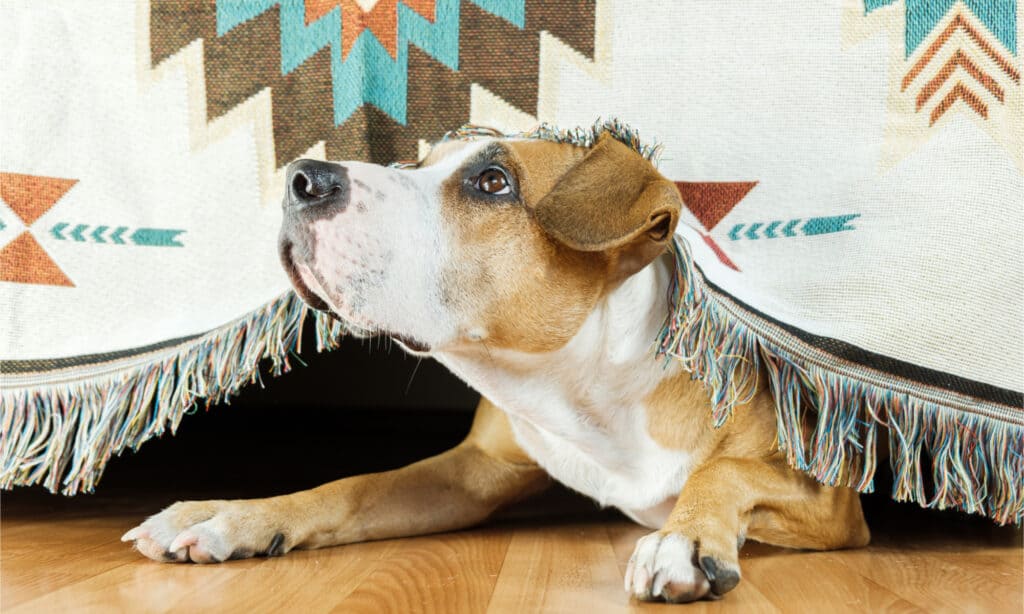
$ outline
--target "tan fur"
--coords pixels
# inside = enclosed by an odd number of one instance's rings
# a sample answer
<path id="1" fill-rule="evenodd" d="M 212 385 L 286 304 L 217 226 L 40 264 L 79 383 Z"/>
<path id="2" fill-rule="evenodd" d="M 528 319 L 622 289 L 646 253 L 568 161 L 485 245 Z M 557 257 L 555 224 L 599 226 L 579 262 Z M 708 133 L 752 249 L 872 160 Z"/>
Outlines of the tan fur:
<path id="1" fill-rule="evenodd" d="M 706 452 L 752 458 L 769 455 L 774 448 L 775 424 L 774 402 L 765 382 L 760 382 L 752 399 L 735 410 L 729 421 L 721 427 L 715 429 L 710 411 L 693 411 L 695 407 L 707 408 L 708 394 L 701 383 L 685 372 L 664 380 L 645 400 L 648 429 L 650 436 L 667 448 Z"/>
<path id="2" fill-rule="evenodd" d="M 547 352 L 561 347 L 573 336 L 598 300 L 627 276 L 644 265 L 665 249 L 667 236 L 653 241 L 639 236 L 653 224 L 665 223 L 669 235 L 675 226 L 681 204 L 677 193 L 648 163 L 616 140 L 604 136 L 593 150 L 544 141 L 514 141 L 504 144 L 498 160 L 512 171 L 521 186 L 521 206 L 487 205 L 467 196 L 462 175 L 458 172 L 443 186 L 444 215 L 454 233 L 460 253 L 443 278 L 448 295 L 473 298 L 467 309 L 478 311 L 481 326 L 487 331 L 487 344 L 530 352 Z M 595 227 L 592 219 L 615 225 L 617 237 L 604 249 L 580 251 L 575 242 L 565 243 L 572 226 Z M 551 203 L 567 199 L 557 194 L 568 189 L 579 201 L 564 209 Z M 553 228 L 537 217 L 546 211 L 559 227 Z M 607 175 L 603 170 L 614 165 L 626 165 L 617 175 Z"/>
<path id="3" fill-rule="evenodd" d="M 491 347 L 513 348 L 528 352 L 547 352 L 561 347 L 573 336 L 604 291 L 606 259 L 603 254 L 590 254 L 568 249 L 544 233 L 530 213 L 533 206 L 581 156 L 580 149 L 566 145 L 540 142 L 510 143 L 501 161 L 515 171 L 523 188 L 524 206 L 491 205 L 466 197 L 461 175 L 457 174 L 443 185 L 443 214 L 454 234 L 459 253 L 442 279 L 447 294 L 462 302 L 457 307 L 486 331 L 486 344 Z"/>
<path id="4" fill-rule="evenodd" d="M 203 563 L 266 552 L 278 532 L 283 536 L 281 551 L 311 548 L 451 530 L 482 521 L 500 507 L 543 489 L 551 481 L 522 451 L 513 438 L 506 415 L 483 398 L 478 406 L 470 433 L 460 445 L 436 456 L 396 470 L 341 479 L 310 490 L 269 498 L 248 500 L 179 502 L 165 510 L 174 526 L 187 527 L 213 520 L 234 525 L 232 550 L 217 556 L 191 547 L 185 559 Z M 168 554 L 148 536 L 136 540 L 136 548 L 157 561 Z"/>
<path id="5" fill-rule="evenodd" d="M 737 528 L 733 535 L 744 533 L 759 541 L 787 546 L 823 549 L 866 544 L 868 536 L 856 494 L 845 488 L 829 488 L 788 467 L 775 447 L 775 424 L 774 401 L 766 385 L 762 383 L 749 403 L 737 407 L 729 421 L 720 428 L 714 428 L 706 394 L 700 382 L 683 373 L 663 381 L 645 401 L 650 436 L 666 447 L 688 450 L 703 461 L 702 466 L 690 479 L 666 529 L 675 530 L 713 521 Z M 724 521 L 731 514 L 737 514 L 738 523 Z"/>

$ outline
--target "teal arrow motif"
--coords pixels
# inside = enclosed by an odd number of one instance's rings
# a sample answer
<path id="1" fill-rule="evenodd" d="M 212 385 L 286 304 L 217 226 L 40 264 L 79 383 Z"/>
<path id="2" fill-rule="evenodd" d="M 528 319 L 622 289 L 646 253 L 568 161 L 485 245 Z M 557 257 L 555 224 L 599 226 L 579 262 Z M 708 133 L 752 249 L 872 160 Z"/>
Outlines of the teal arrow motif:
<path id="1" fill-rule="evenodd" d="M 2 230 L 6 227 L 2 220 L 0 220 L 0 230 Z"/>
<path id="2" fill-rule="evenodd" d="M 66 240 L 64 236 L 60 233 L 69 225 L 67 223 L 61 222 L 56 224 L 52 227 L 50 231 L 53 236 L 59 240 Z"/>
<path id="3" fill-rule="evenodd" d="M 763 236 L 770 239 L 801 236 L 797 230 L 804 218 L 797 218 L 786 221 L 778 220 L 767 223 L 760 222 L 747 224 L 743 223 L 737 224 L 728 232 L 728 237 L 734 241 L 743 239 L 758 240 Z M 834 233 L 857 229 L 848 222 L 860 217 L 860 213 L 808 218 L 800 230 L 804 236 L 811 236 Z M 781 234 L 778 233 L 781 226 Z"/>
<path id="4" fill-rule="evenodd" d="M 130 240 L 137 245 L 169 247 L 171 246 L 182 247 L 185 245 L 177 241 L 177 236 L 185 232 L 184 230 L 170 229 L 146 228 L 139 228 L 132 233 Z"/>
<path id="5" fill-rule="evenodd" d="M 93 227 L 88 224 L 80 224 L 74 225 L 70 232 L 64 233 L 72 225 L 67 222 L 58 222 L 50 230 L 51 235 L 61 241 L 72 239 L 78 242 L 86 242 L 88 236 L 94 243 L 107 244 L 126 245 L 125 234 L 131 230 L 126 226 L 117 226 L 108 236 L 103 236 L 112 227 L 105 225 L 100 225 Z M 150 228 L 137 228 L 126 238 L 133 244 L 141 246 L 176 247 L 184 247 L 177 237 L 186 230 L 178 229 Z M 92 227 L 92 232 L 87 231 Z"/>
<path id="6" fill-rule="evenodd" d="M 848 222 L 860 216 L 860 214 L 848 214 L 846 215 L 823 217 L 819 217 L 808 219 L 802 230 L 804 234 L 809 236 L 815 235 L 832 233 L 855 229 L 855 227 L 846 225 Z"/>
<path id="7" fill-rule="evenodd" d="M 783 234 L 788 237 L 793 237 L 797 236 L 794 230 L 796 226 L 802 220 L 799 218 L 789 221 L 783 229 Z"/>
<path id="8" fill-rule="evenodd" d="M 119 226 L 114 232 L 110 234 L 109 239 L 116 244 L 121 245 L 125 244 L 125 241 L 121 238 L 124 232 L 128 230 L 128 228 L 124 226 Z"/>

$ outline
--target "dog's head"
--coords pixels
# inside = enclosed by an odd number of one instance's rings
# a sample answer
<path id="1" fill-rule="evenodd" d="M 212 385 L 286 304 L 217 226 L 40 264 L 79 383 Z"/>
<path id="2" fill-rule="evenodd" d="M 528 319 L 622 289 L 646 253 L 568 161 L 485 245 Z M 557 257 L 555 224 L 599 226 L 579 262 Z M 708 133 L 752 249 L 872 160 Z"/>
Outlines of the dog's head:
<path id="1" fill-rule="evenodd" d="M 312 307 L 337 313 L 357 334 L 389 334 L 413 352 L 450 351 L 481 345 L 539 352 L 557 349 L 571 339 L 600 298 L 664 252 L 678 221 L 681 201 L 675 186 L 658 173 L 648 160 L 606 132 L 590 148 L 536 139 L 494 138 L 440 142 L 415 168 L 399 169 L 357 162 L 329 163 L 302 159 L 288 167 L 283 226 L 279 244 L 282 261 L 299 295 Z"/>

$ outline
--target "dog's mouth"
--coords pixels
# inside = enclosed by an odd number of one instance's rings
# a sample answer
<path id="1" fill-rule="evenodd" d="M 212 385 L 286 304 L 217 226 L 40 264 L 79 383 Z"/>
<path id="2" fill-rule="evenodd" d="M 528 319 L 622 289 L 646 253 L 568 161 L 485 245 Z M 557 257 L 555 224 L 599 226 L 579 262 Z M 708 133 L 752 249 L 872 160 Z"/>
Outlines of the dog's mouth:
<path id="1" fill-rule="evenodd" d="M 397 342 L 407 350 L 414 353 L 427 353 L 432 349 L 428 344 L 408 335 L 401 334 L 378 328 L 361 326 L 349 321 L 333 310 L 329 304 L 312 290 L 308 286 L 299 272 L 293 258 L 291 243 L 286 241 L 281 244 L 280 253 L 283 266 L 297 295 L 311 308 L 326 314 L 342 323 L 346 330 L 355 336 L 362 338 L 377 336 L 387 336 Z"/>
<path id="2" fill-rule="evenodd" d="M 428 353 L 431 349 L 429 345 L 414 338 L 405 335 L 401 335 L 393 333 L 382 332 L 381 334 L 385 334 L 409 350 L 416 353 Z"/>
<path id="3" fill-rule="evenodd" d="M 280 255 L 282 264 L 297 295 L 310 307 L 314 309 L 331 315 L 335 317 L 340 317 L 332 311 L 328 303 L 313 292 L 306 284 L 299 272 L 292 255 L 292 243 L 285 241 L 280 245 Z"/>

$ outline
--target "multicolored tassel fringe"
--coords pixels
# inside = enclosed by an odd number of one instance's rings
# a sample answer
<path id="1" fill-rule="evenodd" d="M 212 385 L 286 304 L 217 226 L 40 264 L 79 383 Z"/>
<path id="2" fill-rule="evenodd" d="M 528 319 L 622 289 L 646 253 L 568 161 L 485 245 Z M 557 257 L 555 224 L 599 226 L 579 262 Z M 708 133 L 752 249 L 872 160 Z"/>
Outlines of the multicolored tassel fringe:
<path id="1" fill-rule="evenodd" d="M 268 372 L 275 376 L 290 369 L 289 355 L 300 351 L 302 326 L 310 310 L 291 291 L 243 318 L 174 347 L 134 357 L 134 368 L 118 361 L 106 374 L 87 373 L 67 382 L 42 388 L 5 386 L 0 395 L 3 422 L 0 426 L 0 488 L 8 489 L 16 485 L 43 484 L 48 490 L 69 495 L 93 490 L 108 460 L 128 448 L 135 450 L 144 442 L 168 429 L 174 434 L 184 415 L 204 406 L 227 400 L 246 385 L 259 380 L 262 360 L 269 359 Z M 336 348 L 345 331 L 337 320 L 315 311 L 317 351 Z"/>
<path id="2" fill-rule="evenodd" d="M 591 127 L 577 127 L 570 129 L 562 129 L 547 123 L 542 123 L 530 130 L 517 133 L 506 133 L 487 127 L 467 124 L 444 135 L 441 141 L 456 140 L 470 140 L 476 138 L 510 138 L 537 139 L 589 148 L 593 146 L 602 134 L 606 133 L 628 146 L 646 159 L 656 164 L 662 149 L 661 144 L 647 144 L 640 138 L 639 131 L 614 118 L 607 120 L 597 120 Z"/>
<path id="3" fill-rule="evenodd" d="M 776 406 L 779 448 L 792 466 L 807 472 L 824 484 L 850 486 L 861 492 L 872 492 L 878 439 L 887 438 L 893 481 L 893 499 L 916 502 L 925 508 L 952 509 L 986 515 L 1000 524 L 1024 521 L 1024 426 L 993 416 L 958 410 L 949 403 L 939 403 L 926 391 L 909 390 L 910 385 L 838 360 L 804 347 L 800 341 L 779 331 L 736 306 L 729 298 L 710 288 L 692 261 L 688 246 L 678 236 L 672 245 L 677 269 L 669 293 L 671 311 L 658 342 L 658 354 L 678 361 L 703 383 L 711 396 L 715 423 L 720 426 L 757 392 L 759 374 L 766 373 Z"/>

